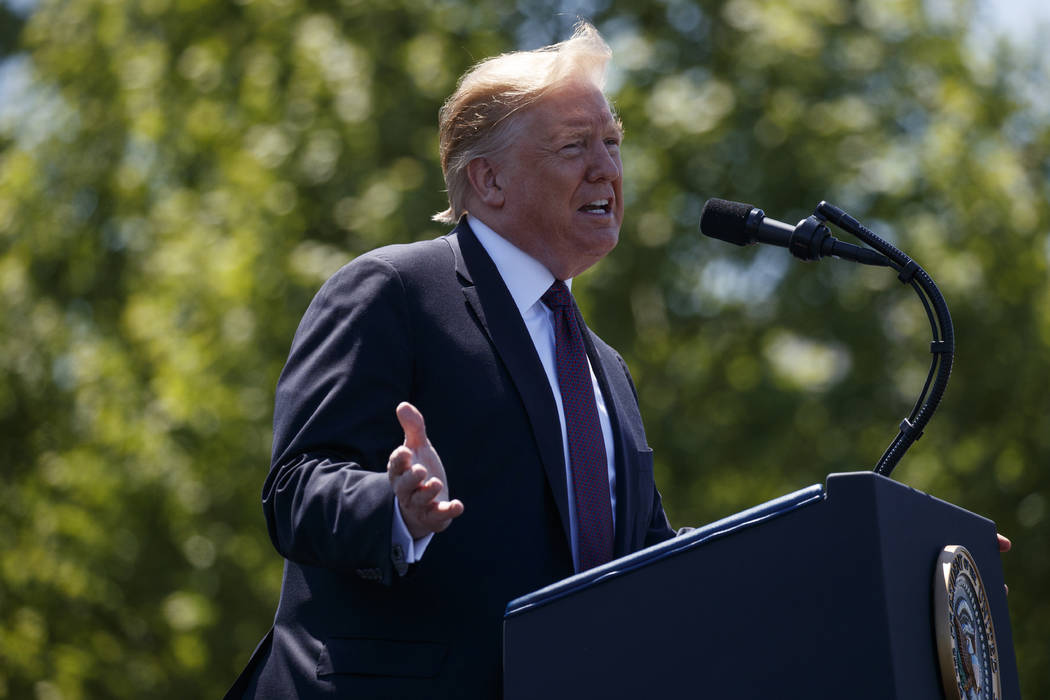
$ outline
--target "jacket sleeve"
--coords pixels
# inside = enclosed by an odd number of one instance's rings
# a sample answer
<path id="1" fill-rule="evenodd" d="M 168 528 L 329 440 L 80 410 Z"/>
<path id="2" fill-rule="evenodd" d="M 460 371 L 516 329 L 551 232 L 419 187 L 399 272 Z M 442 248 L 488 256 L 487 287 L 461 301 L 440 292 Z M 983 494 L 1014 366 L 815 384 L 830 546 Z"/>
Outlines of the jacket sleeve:
<path id="1" fill-rule="evenodd" d="M 276 391 L 272 464 L 261 495 L 271 541 L 282 555 L 290 560 L 388 583 L 395 579 L 391 554 L 391 532 L 394 498 L 385 470 L 390 452 L 404 440 L 394 411 L 398 403 L 411 397 L 413 367 L 410 316 L 404 287 L 393 265 L 372 253 L 354 260 L 329 279 L 314 298 L 299 326 Z"/>

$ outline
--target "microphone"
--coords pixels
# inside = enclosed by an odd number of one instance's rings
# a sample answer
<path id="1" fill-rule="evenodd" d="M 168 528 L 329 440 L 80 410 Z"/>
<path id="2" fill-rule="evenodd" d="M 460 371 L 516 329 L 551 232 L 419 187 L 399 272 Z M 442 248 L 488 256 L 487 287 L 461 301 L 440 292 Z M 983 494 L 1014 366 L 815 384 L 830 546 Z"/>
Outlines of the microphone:
<path id="1" fill-rule="evenodd" d="M 741 246 L 762 243 L 788 248 L 793 255 L 804 261 L 816 260 L 829 256 L 850 260 L 860 263 L 879 266 L 890 266 L 889 260 L 877 251 L 843 242 L 831 236 L 830 231 L 823 221 L 815 216 L 809 216 L 794 226 L 766 217 L 764 211 L 749 204 L 713 198 L 705 202 L 700 219 L 700 230 L 704 235 Z"/>

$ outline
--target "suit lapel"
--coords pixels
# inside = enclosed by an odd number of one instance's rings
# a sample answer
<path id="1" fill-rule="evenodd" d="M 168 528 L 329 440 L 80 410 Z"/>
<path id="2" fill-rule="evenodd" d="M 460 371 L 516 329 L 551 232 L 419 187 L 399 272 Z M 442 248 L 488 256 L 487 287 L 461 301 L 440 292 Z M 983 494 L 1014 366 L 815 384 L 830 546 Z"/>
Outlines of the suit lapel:
<path id="1" fill-rule="evenodd" d="M 544 370 L 519 312 L 496 267 L 467 224 L 464 219 L 446 239 L 453 251 L 465 300 L 495 348 L 523 402 L 560 517 L 567 547 L 571 542 L 569 528 L 569 510 L 560 424 L 554 399 Z"/>

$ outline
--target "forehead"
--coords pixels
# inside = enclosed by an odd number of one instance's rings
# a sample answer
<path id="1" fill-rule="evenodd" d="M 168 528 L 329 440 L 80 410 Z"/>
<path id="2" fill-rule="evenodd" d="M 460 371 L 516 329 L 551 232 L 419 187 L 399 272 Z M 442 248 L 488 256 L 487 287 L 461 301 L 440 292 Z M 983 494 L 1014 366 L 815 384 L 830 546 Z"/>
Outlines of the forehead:
<path id="1" fill-rule="evenodd" d="M 608 129 L 619 130 L 618 122 L 614 116 L 606 99 L 600 90 L 593 85 L 573 84 L 556 89 L 537 102 L 530 111 L 531 125 L 549 133 L 590 129 Z"/>

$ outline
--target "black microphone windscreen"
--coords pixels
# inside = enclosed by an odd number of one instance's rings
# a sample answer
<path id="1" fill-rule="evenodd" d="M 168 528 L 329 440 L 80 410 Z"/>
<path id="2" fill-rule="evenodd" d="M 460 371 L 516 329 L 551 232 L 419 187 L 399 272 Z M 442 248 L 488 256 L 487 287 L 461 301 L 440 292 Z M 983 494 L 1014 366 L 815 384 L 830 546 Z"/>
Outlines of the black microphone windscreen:
<path id="1" fill-rule="evenodd" d="M 747 219 L 754 207 L 748 204 L 713 198 L 705 202 L 700 219 L 700 230 L 705 235 L 742 246 L 752 243 L 754 239 L 747 231 Z"/>

